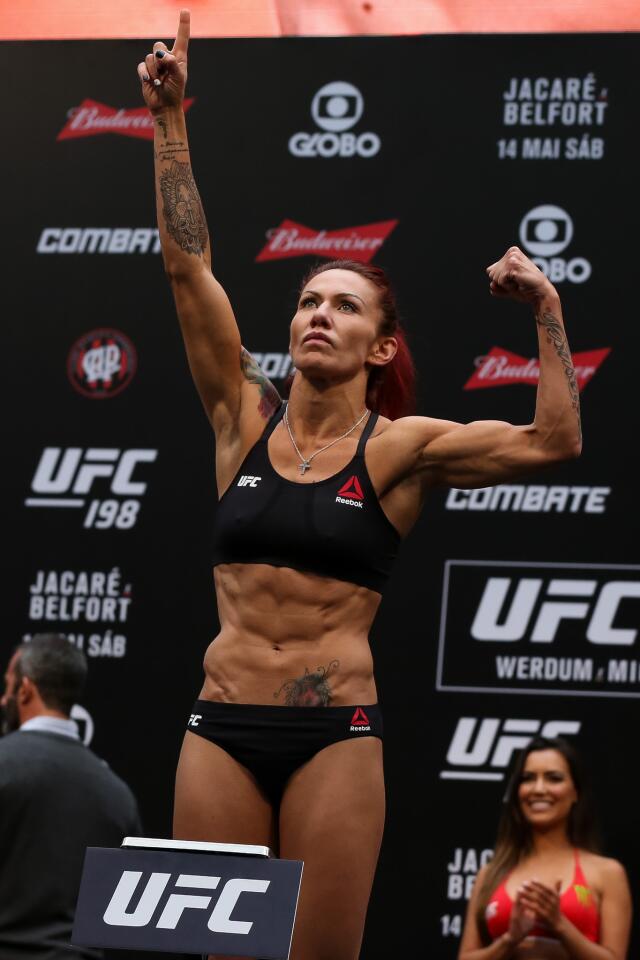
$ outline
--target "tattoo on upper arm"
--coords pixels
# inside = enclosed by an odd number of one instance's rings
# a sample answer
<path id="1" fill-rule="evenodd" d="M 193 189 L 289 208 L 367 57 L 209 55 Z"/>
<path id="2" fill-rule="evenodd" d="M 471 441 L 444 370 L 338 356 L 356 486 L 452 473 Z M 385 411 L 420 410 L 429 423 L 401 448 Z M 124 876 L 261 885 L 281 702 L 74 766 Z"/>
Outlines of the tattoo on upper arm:
<path id="1" fill-rule="evenodd" d="M 305 667 L 303 676 L 285 681 L 279 689 L 274 694 L 274 698 L 278 698 L 281 692 L 285 691 L 285 706 L 329 706 L 332 696 L 332 692 L 328 680 L 330 672 L 339 668 L 339 660 L 332 660 L 327 667 L 318 666 L 315 672 L 311 672 Z"/>
<path id="2" fill-rule="evenodd" d="M 565 333 L 562 326 L 556 317 L 551 312 L 546 312 L 537 317 L 537 323 L 545 329 L 548 343 L 553 345 L 561 362 L 568 386 L 572 405 L 578 421 L 578 428 L 581 433 L 579 391 L 574 368 Z"/>
<path id="3" fill-rule="evenodd" d="M 183 251 L 200 256 L 204 253 L 208 239 L 208 233 L 203 209 L 191 169 L 190 164 L 173 160 L 170 167 L 160 174 L 160 187 L 163 200 L 163 212 L 167 232 Z M 161 154 L 159 159 L 167 159 Z"/>
<path id="4" fill-rule="evenodd" d="M 270 418 L 281 402 L 280 395 L 269 379 L 265 375 L 252 355 L 243 347 L 241 350 L 240 361 L 242 372 L 246 380 L 258 386 L 260 397 L 258 408 L 261 415 L 266 419 Z"/>

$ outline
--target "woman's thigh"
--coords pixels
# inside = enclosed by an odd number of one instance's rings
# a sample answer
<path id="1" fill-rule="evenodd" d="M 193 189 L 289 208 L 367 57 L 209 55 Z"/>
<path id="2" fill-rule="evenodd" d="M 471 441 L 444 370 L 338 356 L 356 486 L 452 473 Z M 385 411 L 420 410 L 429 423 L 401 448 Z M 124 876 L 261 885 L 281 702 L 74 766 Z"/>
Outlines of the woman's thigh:
<path id="1" fill-rule="evenodd" d="M 326 747 L 292 775 L 284 794 L 280 811 L 280 857 L 304 860 L 304 870 L 292 949 L 291 960 L 358 960 L 368 904 L 382 837 L 385 805 L 381 741 L 376 738 L 346 740 Z"/>
<path id="2" fill-rule="evenodd" d="M 265 845 L 274 848 L 276 844 L 275 819 L 273 809 L 251 773 L 221 748 L 205 739 L 187 731 L 181 751 L 176 777 L 173 832 L 174 838 L 206 841 Z"/>

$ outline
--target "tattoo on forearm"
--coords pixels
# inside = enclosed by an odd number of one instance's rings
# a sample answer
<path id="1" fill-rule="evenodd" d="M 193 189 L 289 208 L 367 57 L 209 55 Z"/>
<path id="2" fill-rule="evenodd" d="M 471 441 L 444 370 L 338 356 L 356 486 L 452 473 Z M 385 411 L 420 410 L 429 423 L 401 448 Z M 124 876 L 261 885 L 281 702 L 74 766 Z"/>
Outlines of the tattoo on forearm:
<path id="1" fill-rule="evenodd" d="M 565 333 L 558 319 L 552 313 L 546 312 L 536 318 L 538 325 L 544 328 L 547 336 L 547 342 L 553 346 L 562 365 L 568 386 L 572 405 L 578 421 L 578 429 L 581 436 L 579 391 L 574 368 Z"/>
<path id="2" fill-rule="evenodd" d="M 171 141 L 165 140 L 164 144 L 160 146 L 156 156 L 158 160 L 166 162 L 171 162 L 181 156 L 186 155 L 188 164 L 188 147 L 185 141 Z"/>
<path id="3" fill-rule="evenodd" d="M 242 372 L 246 380 L 258 386 L 260 398 L 258 406 L 259 413 L 268 420 L 281 403 L 280 395 L 269 379 L 265 375 L 252 355 L 244 347 L 241 348 L 240 361 Z"/>
<path id="4" fill-rule="evenodd" d="M 183 251 L 201 256 L 206 248 L 208 233 L 203 209 L 189 163 L 182 163 L 174 160 L 169 168 L 160 174 L 160 188 L 163 201 L 163 213 L 167 232 Z"/>
<path id="5" fill-rule="evenodd" d="M 165 141 L 167 140 L 167 127 L 166 120 L 162 117 L 158 117 L 156 120 L 157 125 L 162 130 Z"/>
<path id="6" fill-rule="evenodd" d="M 329 706 L 332 698 L 332 693 L 328 679 L 330 672 L 335 671 L 339 668 L 339 660 L 332 660 L 327 667 L 318 666 L 315 671 L 311 672 L 305 667 L 303 676 L 285 681 L 279 689 L 274 694 L 274 698 L 278 698 L 284 690 L 285 696 L 285 706 Z"/>

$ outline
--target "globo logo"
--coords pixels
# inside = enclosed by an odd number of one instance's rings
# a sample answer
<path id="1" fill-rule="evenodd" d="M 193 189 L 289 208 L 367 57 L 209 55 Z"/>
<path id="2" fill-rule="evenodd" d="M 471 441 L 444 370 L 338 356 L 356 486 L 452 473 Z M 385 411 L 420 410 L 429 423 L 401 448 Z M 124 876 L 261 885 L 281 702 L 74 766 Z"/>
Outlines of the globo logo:
<path id="1" fill-rule="evenodd" d="M 292 135 L 289 141 L 289 152 L 297 157 L 319 157 L 323 158 L 340 157 L 354 157 L 369 158 L 374 156 L 380 151 L 381 141 L 377 134 L 370 132 L 357 133 L 351 131 L 360 120 L 364 111 L 364 99 L 360 90 L 352 84 L 345 81 L 333 81 L 320 88 L 313 97 L 311 105 L 311 115 L 319 131 L 313 132 L 300 131 Z"/>
<path id="2" fill-rule="evenodd" d="M 574 226 L 571 216 L 563 209 L 553 204 L 543 204 L 532 209 L 522 219 L 519 229 L 519 236 L 521 244 L 532 257 L 533 261 L 554 284 L 567 280 L 572 283 L 584 283 L 591 277 L 592 269 L 590 262 L 583 257 L 567 259 L 557 256 L 570 245 L 574 234 Z"/>

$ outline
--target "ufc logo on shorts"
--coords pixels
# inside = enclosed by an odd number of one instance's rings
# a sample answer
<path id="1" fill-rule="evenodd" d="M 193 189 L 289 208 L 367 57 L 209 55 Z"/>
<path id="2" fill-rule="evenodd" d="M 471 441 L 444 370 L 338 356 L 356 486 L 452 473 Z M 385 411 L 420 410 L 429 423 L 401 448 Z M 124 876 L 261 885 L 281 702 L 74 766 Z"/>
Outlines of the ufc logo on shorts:
<path id="1" fill-rule="evenodd" d="M 614 579 L 603 583 L 593 579 L 553 578 L 545 585 L 543 579 L 534 577 L 515 578 L 509 577 L 489 577 L 471 627 L 472 638 L 480 641 L 515 642 L 527 637 L 532 643 L 553 643 L 562 624 L 566 620 L 583 621 L 586 627 L 586 638 L 591 644 L 629 646 L 635 642 L 639 631 L 635 628 L 615 625 L 622 602 L 640 598 L 640 581 Z M 542 602 L 536 616 L 534 611 L 541 598 Z"/>
<path id="2" fill-rule="evenodd" d="M 143 927 L 151 925 L 158 929 L 175 930 L 185 910 L 209 910 L 213 899 L 212 894 L 170 893 L 157 919 L 153 922 L 157 909 L 164 898 L 172 874 L 161 872 L 151 873 L 133 911 L 128 910 L 143 876 L 142 871 L 124 870 L 103 916 L 104 922 L 110 926 L 131 927 Z M 234 878 L 226 881 L 207 920 L 207 927 L 211 932 L 245 935 L 249 933 L 253 925 L 252 921 L 230 918 L 243 893 L 265 894 L 271 882 L 267 880 L 243 878 Z M 221 878 L 217 876 L 179 874 L 173 887 L 204 891 L 217 891 Z"/>
<path id="3" fill-rule="evenodd" d="M 238 487 L 249 486 L 255 488 L 262 478 L 257 476 L 242 475 L 239 480 L 237 484 Z"/>
<path id="4" fill-rule="evenodd" d="M 140 464 L 154 462 L 159 451 L 152 449 L 136 449 L 122 450 L 115 448 L 70 448 L 46 447 L 43 453 L 33 478 L 31 488 L 34 493 L 47 495 L 74 494 L 89 494 L 96 479 L 111 478 L 110 489 L 113 494 L 129 497 L 143 496 L 148 484 L 133 476 Z"/>
<path id="5" fill-rule="evenodd" d="M 549 720 L 545 722 L 535 719 L 512 719 L 460 717 L 448 749 L 446 759 L 450 769 L 441 771 L 440 779 L 503 780 L 504 772 L 480 772 L 479 768 L 489 768 L 495 771 L 504 771 L 511 761 L 514 752 L 527 746 L 531 739 L 537 735 L 549 738 L 578 734 L 582 724 L 578 721 Z M 465 767 L 474 768 L 470 770 L 454 769 Z"/>

